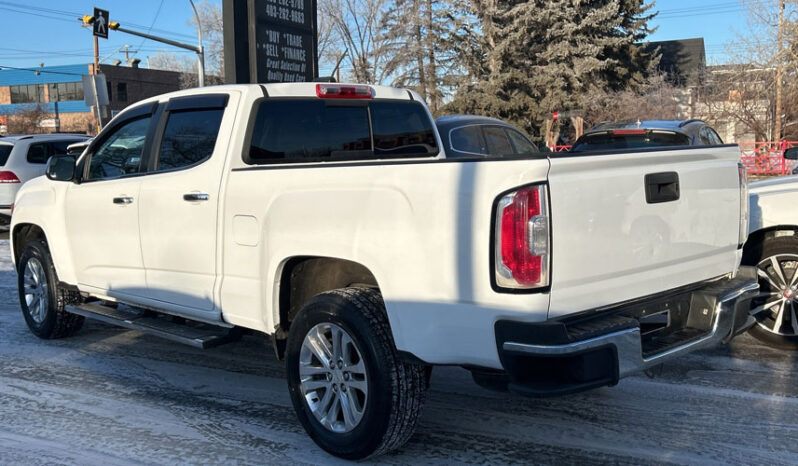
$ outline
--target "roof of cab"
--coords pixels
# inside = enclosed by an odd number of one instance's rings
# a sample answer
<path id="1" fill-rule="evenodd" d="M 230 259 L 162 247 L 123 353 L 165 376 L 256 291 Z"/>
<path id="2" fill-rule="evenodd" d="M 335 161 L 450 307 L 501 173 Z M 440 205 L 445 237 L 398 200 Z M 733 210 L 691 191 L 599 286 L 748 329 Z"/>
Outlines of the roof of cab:
<path id="1" fill-rule="evenodd" d="M 119 115 L 126 113 L 129 109 L 177 97 L 191 96 L 209 94 L 216 94 L 234 91 L 240 92 L 244 94 L 251 93 L 273 97 L 317 97 L 316 86 L 320 84 L 329 85 L 354 85 L 347 83 L 314 83 L 279 83 L 257 84 L 230 84 L 207 86 L 200 88 L 191 88 L 167 93 L 141 100 L 125 108 Z M 413 91 L 383 86 L 369 85 L 374 91 L 373 99 L 415 100 L 422 101 L 419 95 Z"/>

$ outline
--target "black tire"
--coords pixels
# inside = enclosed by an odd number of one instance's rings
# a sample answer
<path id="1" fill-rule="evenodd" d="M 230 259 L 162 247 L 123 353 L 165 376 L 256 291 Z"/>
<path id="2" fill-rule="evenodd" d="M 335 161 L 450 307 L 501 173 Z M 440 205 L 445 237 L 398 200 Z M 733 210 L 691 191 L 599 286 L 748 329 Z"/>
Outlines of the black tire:
<path id="1" fill-rule="evenodd" d="M 321 448 L 338 457 L 354 460 L 380 455 L 399 448 L 411 438 L 418 420 L 425 396 L 427 377 L 424 365 L 403 362 L 397 354 L 381 295 L 375 290 L 363 287 L 353 287 L 334 290 L 317 295 L 304 306 L 291 324 L 287 342 L 286 357 L 288 384 L 292 402 L 299 420 L 309 435 Z M 345 433 L 335 432 L 322 425 L 313 414 L 303 394 L 300 379 L 300 353 L 307 334 L 319 324 L 333 324 L 346 332 L 361 352 L 367 378 L 368 396 L 365 400 L 362 417 L 356 427 Z"/>
<path id="2" fill-rule="evenodd" d="M 770 275 L 775 273 L 770 259 L 777 256 L 779 264 L 790 266 L 781 270 L 788 282 L 792 280 L 793 274 L 798 273 L 798 236 L 782 236 L 781 237 L 769 238 L 759 245 L 754 245 L 745 252 L 743 260 L 744 265 L 756 266 Z M 774 331 L 776 324 L 776 310 L 764 310 L 756 314 L 757 323 L 748 332 L 755 338 L 773 347 L 790 350 L 798 350 L 798 333 L 792 325 L 792 320 L 798 317 L 798 296 L 787 302 L 787 306 L 792 306 L 795 311 L 795 315 L 787 309 L 783 318 L 788 320 L 781 323 L 779 334 Z M 778 282 L 778 276 L 773 276 L 772 280 L 759 276 L 760 292 L 771 292 L 773 287 L 772 281 Z M 763 305 L 773 298 L 769 297 L 755 298 L 751 303 L 752 309 Z M 790 260 L 790 256 L 795 256 L 795 261 Z M 798 327 L 797 321 L 795 327 Z"/>
<path id="3" fill-rule="evenodd" d="M 69 336 L 80 330 L 84 321 L 84 317 L 67 312 L 64 308 L 67 303 L 78 298 L 77 293 L 65 290 L 59 286 L 55 269 L 47 246 L 39 241 L 33 241 L 27 244 L 18 262 L 18 290 L 21 309 L 27 325 L 31 332 L 38 337 L 44 339 L 55 339 Z M 46 294 L 40 311 L 34 314 L 26 298 L 25 273 L 29 265 L 36 268 L 40 267 L 45 279 L 39 287 L 44 289 Z"/>

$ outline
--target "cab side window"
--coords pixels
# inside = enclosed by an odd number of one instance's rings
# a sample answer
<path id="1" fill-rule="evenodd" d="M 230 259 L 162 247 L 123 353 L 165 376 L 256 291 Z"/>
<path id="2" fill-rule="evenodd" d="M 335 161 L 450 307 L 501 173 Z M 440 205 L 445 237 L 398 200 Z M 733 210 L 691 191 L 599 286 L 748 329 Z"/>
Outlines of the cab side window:
<path id="1" fill-rule="evenodd" d="M 151 118 L 149 115 L 125 123 L 115 129 L 90 157 L 87 180 L 111 179 L 140 172 L 141 158 Z"/>
<path id="2" fill-rule="evenodd" d="M 199 110 L 188 110 L 170 113 L 160 147 L 156 171 L 179 169 L 197 164 L 209 158 L 213 153 L 223 114 L 225 109 L 203 109 Z"/>

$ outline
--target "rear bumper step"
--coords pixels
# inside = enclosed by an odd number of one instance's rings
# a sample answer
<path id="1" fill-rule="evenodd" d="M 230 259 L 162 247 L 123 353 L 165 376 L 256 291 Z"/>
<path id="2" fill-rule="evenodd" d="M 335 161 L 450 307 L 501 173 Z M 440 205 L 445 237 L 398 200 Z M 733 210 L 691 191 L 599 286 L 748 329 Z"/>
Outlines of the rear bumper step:
<path id="1" fill-rule="evenodd" d="M 238 333 L 235 328 L 224 328 L 176 317 L 157 314 L 153 312 L 121 305 L 114 307 L 94 302 L 77 305 L 67 305 L 66 311 L 110 324 L 136 330 L 176 342 L 203 349 L 209 348 L 233 341 L 238 338 Z"/>
<path id="2" fill-rule="evenodd" d="M 549 396 L 575 392 L 606 385 L 615 385 L 620 378 L 655 366 L 686 353 L 727 341 L 747 329 L 755 322 L 749 314 L 748 302 L 757 295 L 758 287 L 755 268 L 742 266 L 736 277 L 717 280 L 700 287 L 664 298 L 655 296 L 642 301 L 591 314 L 570 322 L 566 319 L 535 324 L 506 321 L 496 322 L 496 335 L 498 351 L 505 370 L 509 376 L 509 387 L 512 391 L 531 396 Z M 664 314 L 668 316 L 667 323 L 656 326 L 654 331 L 641 332 L 641 321 L 646 322 L 646 316 Z"/>

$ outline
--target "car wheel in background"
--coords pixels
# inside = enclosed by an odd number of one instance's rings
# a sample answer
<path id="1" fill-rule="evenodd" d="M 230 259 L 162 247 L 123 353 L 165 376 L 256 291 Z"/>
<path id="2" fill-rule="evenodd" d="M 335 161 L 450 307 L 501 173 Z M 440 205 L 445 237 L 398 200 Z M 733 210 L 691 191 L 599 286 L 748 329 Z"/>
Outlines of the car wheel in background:
<path id="1" fill-rule="evenodd" d="M 752 309 L 757 322 L 750 330 L 751 335 L 771 346 L 798 351 L 798 236 L 783 236 L 765 240 L 761 247 L 747 254 L 744 263 L 757 266 L 760 288 L 760 295 L 752 301 Z"/>

